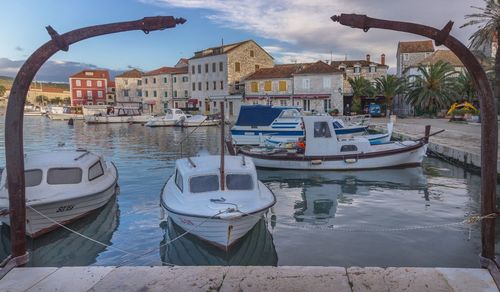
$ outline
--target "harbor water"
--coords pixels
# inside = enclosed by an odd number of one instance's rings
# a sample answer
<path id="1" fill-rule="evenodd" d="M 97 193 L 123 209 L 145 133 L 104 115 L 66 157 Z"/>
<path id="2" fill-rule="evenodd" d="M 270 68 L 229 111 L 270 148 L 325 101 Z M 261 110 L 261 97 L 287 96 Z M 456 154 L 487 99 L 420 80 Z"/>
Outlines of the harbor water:
<path id="1" fill-rule="evenodd" d="M 423 167 L 351 172 L 258 170 L 259 177 L 277 196 L 277 204 L 245 237 L 228 252 L 222 251 L 188 234 L 164 217 L 159 204 L 160 189 L 173 172 L 175 160 L 185 156 L 217 154 L 220 144 L 219 127 L 191 128 L 149 128 L 138 124 L 89 125 L 77 120 L 73 126 L 68 126 L 67 122 L 51 121 L 44 117 L 25 117 L 24 138 L 25 154 L 80 148 L 101 152 L 118 167 L 120 192 L 105 206 L 87 217 L 67 226 L 79 234 L 62 229 L 54 231 L 34 240 L 28 238 L 31 266 L 134 265 L 267 265 L 360 266 L 479 267 L 480 239 L 479 224 L 463 223 L 466 218 L 479 214 L 480 177 L 456 166 L 431 158 L 425 158 Z M 4 258 L 10 253 L 9 227 L 2 225 L 0 231 L 0 258 Z M 3 118 L 0 124 L 0 165 L 5 166 Z M 85 239 L 84 235 L 100 243 Z M 500 242 L 500 230 L 496 240 Z"/>

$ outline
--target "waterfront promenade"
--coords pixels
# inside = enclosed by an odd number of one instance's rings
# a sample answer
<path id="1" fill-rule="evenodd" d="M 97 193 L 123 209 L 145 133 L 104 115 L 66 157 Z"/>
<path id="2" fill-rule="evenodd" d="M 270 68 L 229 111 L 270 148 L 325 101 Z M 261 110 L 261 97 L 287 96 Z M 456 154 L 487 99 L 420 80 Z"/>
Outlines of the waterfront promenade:
<path id="1" fill-rule="evenodd" d="M 444 129 L 445 131 L 430 138 L 429 148 L 428 149 L 441 158 L 454 161 L 463 164 L 467 167 L 480 167 L 481 140 L 481 126 L 477 123 L 460 123 L 450 122 L 446 119 L 410 118 L 398 118 L 394 126 L 393 138 L 397 138 L 410 139 L 419 138 L 424 135 L 425 125 L 431 125 L 431 133 Z M 377 130 L 385 130 L 387 121 L 385 118 L 377 118 L 371 120 L 375 124 Z M 497 172 L 500 173 L 500 151 L 497 160 Z"/>
<path id="2" fill-rule="evenodd" d="M 298 266 L 268 267 L 178 267 L 102 267 L 94 266 L 92 267 L 73 267 L 53 268 L 49 267 L 33 268 L 15 268 L 0 281 L 0 291 L 170 291 L 363 291 L 465 291 L 499 291 L 487 270 L 479 269 L 435 268 L 384 268 L 302 267 Z"/>

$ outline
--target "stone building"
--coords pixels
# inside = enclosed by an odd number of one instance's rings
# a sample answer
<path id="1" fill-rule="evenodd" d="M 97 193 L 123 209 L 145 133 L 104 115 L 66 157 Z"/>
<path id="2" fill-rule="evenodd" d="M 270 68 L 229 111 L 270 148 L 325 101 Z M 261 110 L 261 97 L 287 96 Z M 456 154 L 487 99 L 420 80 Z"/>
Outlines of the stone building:
<path id="1" fill-rule="evenodd" d="M 172 97 L 170 105 L 171 108 L 176 108 L 196 110 L 197 108 L 197 101 L 189 98 L 191 97 L 190 90 L 189 73 L 187 64 L 182 66 L 176 67 L 178 70 L 172 73 Z M 178 63 L 176 66 L 180 64 Z"/>
<path id="2" fill-rule="evenodd" d="M 189 59 L 189 74 L 191 85 L 191 90 L 192 100 L 196 99 L 198 106 L 202 112 L 210 113 L 219 112 L 219 101 L 226 100 L 227 112 L 229 116 L 238 115 L 244 89 L 244 78 L 261 68 L 273 67 L 273 57 L 252 40 L 248 40 L 242 42 L 219 46 L 210 48 L 196 52 L 193 57 Z"/>
<path id="3" fill-rule="evenodd" d="M 377 78 L 387 75 L 388 68 L 389 68 L 385 61 L 385 54 L 380 55 L 380 63 L 374 62 L 371 60 L 371 56 L 368 54 L 364 60 L 355 60 L 333 61 L 331 62 L 331 66 L 336 69 L 340 70 L 344 72 L 343 89 L 343 107 L 341 112 L 346 111 L 348 106 L 350 108 L 352 101 L 352 89 L 348 81 L 350 78 L 363 77 L 373 83 L 374 83 Z M 383 97 L 364 97 L 362 101 L 362 105 L 374 102 L 377 103 L 384 103 L 385 101 Z"/>
<path id="4" fill-rule="evenodd" d="M 448 50 L 436 50 L 436 51 L 421 61 L 416 64 L 410 66 L 402 73 L 406 76 L 420 75 L 421 74 L 418 70 L 419 66 L 427 67 L 430 65 L 435 64 L 440 61 L 450 64 L 457 73 L 456 75 L 466 71 L 464 64 L 460 60 L 452 51 Z"/>
<path id="5" fill-rule="evenodd" d="M 398 45 L 396 57 L 397 59 L 397 76 L 401 77 L 405 75 L 405 71 L 408 67 L 413 66 L 421 62 L 435 51 L 434 46 L 432 40 L 427 40 L 423 41 L 417 41 L 399 42 Z"/>
<path id="6" fill-rule="evenodd" d="M 122 74 L 115 77 L 116 91 L 116 103 L 142 103 L 142 72 L 136 69 L 132 69 L 134 70 L 127 71 Z"/>
<path id="7" fill-rule="evenodd" d="M 55 100 L 60 100 L 60 104 L 70 104 L 71 100 L 71 91 L 68 89 L 58 86 L 59 87 L 50 86 L 46 84 L 40 83 L 33 83 L 28 92 L 26 98 L 26 103 L 29 104 L 38 105 L 47 104 Z M 40 102 L 36 100 L 39 95 L 45 98 L 45 101 Z M 8 96 L 7 94 L 4 96 Z"/>

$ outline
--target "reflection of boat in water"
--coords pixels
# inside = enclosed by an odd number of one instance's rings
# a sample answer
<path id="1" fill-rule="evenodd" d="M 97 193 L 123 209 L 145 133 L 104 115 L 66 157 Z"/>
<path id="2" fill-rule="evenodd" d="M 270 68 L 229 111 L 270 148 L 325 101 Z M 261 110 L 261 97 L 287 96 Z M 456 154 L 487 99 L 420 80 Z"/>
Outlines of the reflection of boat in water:
<path id="1" fill-rule="evenodd" d="M 377 188 L 424 191 L 424 196 L 427 189 L 427 180 L 423 173 L 422 167 L 413 167 L 415 168 L 394 169 L 340 172 L 310 171 L 306 172 L 302 171 L 287 171 L 275 172 L 267 170 L 259 171 L 259 177 L 264 183 L 271 182 L 277 182 L 283 184 L 287 184 L 289 188 L 300 188 L 302 200 L 296 201 L 294 205 L 294 217 L 296 221 L 318 224 L 324 224 L 329 223 L 329 218 L 334 218 L 337 209 L 338 203 L 347 203 L 351 200 L 348 195 L 368 195 L 371 190 Z"/>
<path id="2" fill-rule="evenodd" d="M 165 233 L 164 238 L 160 243 L 160 257 L 163 262 L 179 265 L 221 265 L 244 266 L 255 265 L 276 266 L 278 260 L 272 236 L 268 230 L 265 221 L 261 219 L 246 235 L 227 252 L 215 247 L 193 235 L 188 234 L 167 245 L 165 243 L 182 235 L 185 231 L 171 220 L 163 222 Z"/>
<path id="3" fill-rule="evenodd" d="M 33 266 L 86 266 L 94 263 L 98 255 L 107 248 L 102 245 L 98 244 L 62 228 L 44 235 L 34 240 L 27 239 L 28 250 L 30 258 L 28 265 Z M 111 200 L 104 206 L 100 209 L 95 211 L 88 216 L 71 224 L 67 225 L 67 227 L 89 237 L 110 246 L 112 236 L 119 224 L 119 211 L 115 195 Z M 4 260 L 10 253 L 10 230 L 7 225 L 3 224 L 0 228 L 0 258 Z"/>

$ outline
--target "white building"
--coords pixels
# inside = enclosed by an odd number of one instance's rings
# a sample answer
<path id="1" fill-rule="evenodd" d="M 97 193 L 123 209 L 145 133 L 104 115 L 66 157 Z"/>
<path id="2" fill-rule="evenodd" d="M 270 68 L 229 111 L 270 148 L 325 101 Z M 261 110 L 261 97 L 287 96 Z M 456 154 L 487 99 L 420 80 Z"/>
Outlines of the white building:
<path id="1" fill-rule="evenodd" d="M 116 103 L 133 102 L 142 103 L 142 72 L 136 69 L 132 69 L 134 70 L 127 71 L 122 74 L 115 77 L 116 95 Z"/>

